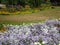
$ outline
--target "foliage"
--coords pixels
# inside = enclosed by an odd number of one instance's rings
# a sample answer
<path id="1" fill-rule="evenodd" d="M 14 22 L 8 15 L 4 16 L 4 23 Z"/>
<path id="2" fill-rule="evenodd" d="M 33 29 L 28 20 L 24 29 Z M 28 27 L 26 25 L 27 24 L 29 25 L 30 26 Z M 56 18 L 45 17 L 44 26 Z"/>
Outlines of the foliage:
<path id="1" fill-rule="evenodd" d="M 60 4 L 60 1 L 58 0 L 55 1 L 51 0 L 0 0 L 0 2 L 7 5 L 7 6 L 10 5 L 20 5 L 24 7 L 26 6 L 24 5 L 29 5 L 31 7 L 40 7 L 42 3 L 43 4 L 48 3 L 50 4 L 60 5 L 59 2 Z"/>
<path id="2" fill-rule="evenodd" d="M 26 8 L 23 8 L 19 11 L 18 12 L 15 8 L 11 8 L 7 10 L 6 8 L 7 11 L 2 10 L 1 12 L 0 10 L 0 15 L 14 15 L 25 14 L 29 14 L 38 12 L 41 11 L 37 8 L 32 9 L 28 6 L 24 7 Z"/>
<path id="3" fill-rule="evenodd" d="M 11 13 L 4 11 L 0 11 L 0 15 L 9 15 Z"/>
<path id="4" fill-rule="evenodd" d="M 50 0 L 0 0 L 2 4 L 5 4 L 6 6 L 6 8 L 1 11 L 0 14 L 1 15 L 14 14 L 26 14 L 27 13 L 28 14 L 36 12 L 40 12 L 38 11 L 43 10 L 49 9 L 51 5 Z M 38 9 L 35 9 L 36 8 Z M 0 8 L 0 10 L 1 10 L 1 9 Z"/>
<path id="5" fill-rule="evenodd" d="M 25 5 L 29 5 L 31 7 L 41 7 L 39 6 L 43 3 L 47 3 L 46 2 L 45 0 L 1 0 L 1 2 L 7 5 L 22 5 L 24 8 Z M 48 0 L 47 2 L 49 2 Z"/>
<path id="6" fill-rule="evenodd" d="M 4 25 L 0 24 L 0 30 L 4 27 L 2 26 Z"/>
<path id="7" fill-rule="evenodd" d="M 41 8 L 39 9 L 44 10 L 50 9 L 51 5 L 52 4 L 41 4 Z"/>

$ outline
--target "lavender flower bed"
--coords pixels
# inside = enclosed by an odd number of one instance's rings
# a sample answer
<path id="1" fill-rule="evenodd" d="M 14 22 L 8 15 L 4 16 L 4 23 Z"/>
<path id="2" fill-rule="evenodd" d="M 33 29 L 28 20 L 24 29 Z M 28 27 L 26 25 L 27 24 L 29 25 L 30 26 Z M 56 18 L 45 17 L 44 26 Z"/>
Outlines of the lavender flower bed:
<path id="1" fill-rule="evenodd" d="M 8 31 L 3 33 L 0 33 L 0 45 L 60 45 L 60 26 L 59 28 L 60 24 L 60 21 L 56 20 L 49 20 L 44 23 L 38 23 L 30 25 L 7 25 L 6 27 Z"/>

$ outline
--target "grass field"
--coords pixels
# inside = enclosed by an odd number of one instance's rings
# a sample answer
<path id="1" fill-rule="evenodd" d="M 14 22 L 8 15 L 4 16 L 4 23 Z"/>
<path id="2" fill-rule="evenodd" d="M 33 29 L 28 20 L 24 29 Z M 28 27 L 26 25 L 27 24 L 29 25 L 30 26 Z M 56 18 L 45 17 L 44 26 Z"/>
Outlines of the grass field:
<path id="1" fill-rule="evenodd" d="M 57 8 L 49 10 L 41 11 L 37 13 L 30 14 L 20 15 L 0 15 L 0 25 L 1 23 L 6 24 L 18 24 L 27 23 L 38 22 L 43 21 L 49 19 L 56 19 L 60 18 L 60 7 L 58 8 Z"/>

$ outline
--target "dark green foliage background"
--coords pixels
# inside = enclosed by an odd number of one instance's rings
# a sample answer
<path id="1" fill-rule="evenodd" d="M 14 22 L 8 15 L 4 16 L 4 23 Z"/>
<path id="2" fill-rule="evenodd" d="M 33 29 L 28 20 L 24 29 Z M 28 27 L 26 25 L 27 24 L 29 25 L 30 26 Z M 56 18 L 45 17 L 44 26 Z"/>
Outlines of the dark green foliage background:
<path id="1" fill-rule="evenodd" d="M 50 4 L 55 5 L 53 4 L 57 5 L 60 5 L 59 2 L 59 0 L 51 0 L 53 1 L 49 0 L 0 0 L 0 4 L 1 3 L 8 5 L 22 5 L 24 8 L 25 5 L 29 5 L 31 7 L 40 7 L 42 3 L 43 4 L 47 4 L 45 3 Z M 57 3 L 58 4 L 56 4 L 56 3 Z"/>

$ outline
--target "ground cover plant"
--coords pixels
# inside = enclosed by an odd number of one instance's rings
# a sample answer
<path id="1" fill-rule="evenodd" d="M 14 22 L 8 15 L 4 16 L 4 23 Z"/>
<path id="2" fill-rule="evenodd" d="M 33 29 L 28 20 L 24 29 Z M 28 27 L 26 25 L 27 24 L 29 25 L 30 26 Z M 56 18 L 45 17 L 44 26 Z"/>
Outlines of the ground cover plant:
<path id="1" fill-rule="evenodd" d="M 10 24 L 6 25 L 3 24 L 7 31 L 3 32 L 5 33 L 1 32 L 0 33 L 0 45 L 60 45 L 60 21 L 58 20 L 48 20 L 44 23 L 35 23 L 28 25 L 14 25 Z M 58 27 L 58 25 L 59 25 L 59 26 Z"/>

